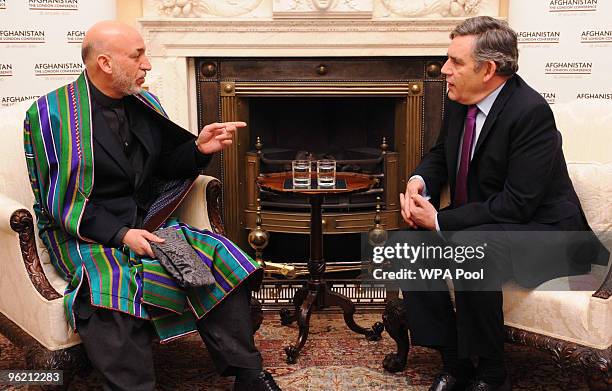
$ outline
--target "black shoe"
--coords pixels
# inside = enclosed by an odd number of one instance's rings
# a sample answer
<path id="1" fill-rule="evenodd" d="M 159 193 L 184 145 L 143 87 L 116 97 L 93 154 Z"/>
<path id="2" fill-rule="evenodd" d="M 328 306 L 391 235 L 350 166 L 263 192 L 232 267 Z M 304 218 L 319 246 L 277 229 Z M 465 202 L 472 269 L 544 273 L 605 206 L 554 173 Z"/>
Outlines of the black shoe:
<path id="1" fill-rule="evenodd" d="M 248 383 L 243 383 L 236 381 L 234 385 L 234 391 L 282 391 L 275 381 L 270 373 L 264 370 L 259 373 L 256 379 Z"/>
<path id="2" fill-rule="evenodd" d="M 459 379 L 446 372 L 442 372 L 437 374 L 432 384 L 429 389 L 429 391 L 463 391 L 466 385 L 466 382 Z"/>
<path id="3" fill-rule="evenodd" d="M 502 385 L 491 384 L 481 380 L 472 381 L 467 387 L 464 391 L 511 391 L 512 387 L 510 382 L 509 377 L 507 377 Z"/>

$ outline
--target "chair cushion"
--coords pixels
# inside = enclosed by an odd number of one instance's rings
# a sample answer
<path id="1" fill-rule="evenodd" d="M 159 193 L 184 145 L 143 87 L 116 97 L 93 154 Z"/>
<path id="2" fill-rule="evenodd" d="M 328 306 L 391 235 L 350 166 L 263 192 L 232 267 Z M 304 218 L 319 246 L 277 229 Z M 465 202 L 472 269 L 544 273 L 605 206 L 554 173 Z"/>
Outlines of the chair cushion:
<path id="1" fill-rule="evenodd" d="M 64 314 L 63 298 L 48 300 L 41 296 L 29 282 L 25 268 L 21 262 L 21 269 L 12 268 L 4 270 L 0 278 L 0 294 L 6 298 L 10 297 L 10 300 L 0 300 L 0 311 L 13 322 L 49 350 L 63 349 L 80 343 L 80 337 L 70 330 Z M 51 284 L 58 292 L 63 293 L 66 283 L 58 275 L 50 264 L 43 264 L 43 269 Z M 0 250 L 0 254 L 18 258 L 21 255 L 13 245 Z"/>
<path id="2" fill-rule="evenodd" d="M 612 198 L 612 163 L 579 162 L 570 162 L 568 165 L 568 171 L 590 226 L 607 248 L 612 251 L 612 208 L 610 208 L 610 201 Z"/>
<path id="3" fill-rule="evenodd" d="M 585 275 L 559 278 L 548 282 L 533 290 L 525 289 L 511 282 L 504 286 L 504 316 L 506 325 L 520 329 L 599 349 L 605 349 L 612 346 L 612 334 L 609 327 L 612 322 L 612 298 L 606 300 L 592 297 L 593 292 L 600 286 L 607 270 L 602 266 L 594 266 L 592 273 Z"/>

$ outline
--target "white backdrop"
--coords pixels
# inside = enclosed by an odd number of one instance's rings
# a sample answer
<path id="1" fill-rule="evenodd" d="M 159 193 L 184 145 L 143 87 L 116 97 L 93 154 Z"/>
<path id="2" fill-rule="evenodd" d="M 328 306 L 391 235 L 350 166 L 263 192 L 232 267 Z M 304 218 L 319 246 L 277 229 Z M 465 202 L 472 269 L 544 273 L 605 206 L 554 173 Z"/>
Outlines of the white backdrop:
<path id="1" fill-rule="evenodd" d="M 574 100 L 605 100 L 612 105 L 612 0 L 509 0 L 509 24 L 519 33 L 519 74 L 552 104 L 564 103 Z"/>
<path id="2" fill-rule="evenodd" d="M 75 79 L 83 68 L 80 56 L 80 47 L 84 33 L 95 22 L 106 19 L 116 19 L 116 0 L 0 0 L 0 107 L 8 106 L 26 100 L 31 100 Z"/>

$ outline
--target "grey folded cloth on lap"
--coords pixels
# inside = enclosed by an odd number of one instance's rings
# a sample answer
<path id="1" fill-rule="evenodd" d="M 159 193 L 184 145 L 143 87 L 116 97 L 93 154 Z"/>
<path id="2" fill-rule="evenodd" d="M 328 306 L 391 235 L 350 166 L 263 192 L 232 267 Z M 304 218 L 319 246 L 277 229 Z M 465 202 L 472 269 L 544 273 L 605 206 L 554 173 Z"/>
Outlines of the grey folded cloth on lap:
<path id="1" fill-rule="evenodd" d="M 181 288 L 198 287 L 214 284 L 215 280 L 210 269 L 201 259 L 184 237 L 180 231 L 170 227 L 157 230 L 153 233 L 166 241 L 163 243 L 150 242 L 151 247 L 157 259 L 160 263 L 176 281 Z"/>

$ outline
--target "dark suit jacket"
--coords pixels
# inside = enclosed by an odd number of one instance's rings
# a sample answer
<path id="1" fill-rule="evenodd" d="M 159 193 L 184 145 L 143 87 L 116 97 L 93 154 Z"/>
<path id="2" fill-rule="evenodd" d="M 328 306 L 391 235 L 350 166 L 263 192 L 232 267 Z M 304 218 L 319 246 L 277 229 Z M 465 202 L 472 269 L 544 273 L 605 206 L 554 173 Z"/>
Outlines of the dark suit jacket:
<path id="1" fill-rule="evenodd" d="M 112 246 L 112 239 L 122 227 L 141 228 L 143 214 L 147 211 L 160 192 L 157 184 L 169 179 L 193 179 L 207 163 L 211 157 L 200 154 L 194 144 L 195 136 L 148 108 L 139 100 L 131 96 L 126 98 L 125 106 L 134 138 L 140 145 L 140 151 L 144 164 L 136 165 L 142 167 L 142 172 L 137 172 L 124 152 L 118 139 L 108 126 L 93 127 L 94 145 L 94 167 L 95 185 L 82 217 L 80 232 L 86 237 L 102 244 Z M 98 123 L 95 119 L 97 112 L 92 114 L 94 124 Z"/>
<path id="2" fill-rule="evenodd" d="M 457 231 L 489 224 L 498 224 L 508 231 L 529 229 L 530 223 L 534 231 L 542 228 L 566 231 L 590 231 L 568 173 L 563 153 L 561 136 L 556 127 L 552 111 L 543 97 L 524 82 L 517 74 L 508 80 L 496 99 L 486 119 L 474 150 L 474 154 L 469 167 L 467 204 L 456 208 L 452 205 L 438 212 L 438 223 L 442 231 Z M 458 153 L 467 107 L 447 99 L 443 125 L 437 143 L 424 157 L 414 174 L 423 176 L 434 205 L 438 205 L 441 188 L 449 182 L 452 195 L 455 189 Z M 579 256 L 586 257 L 577 261 L 585 265 L 580 272 L 589 270 L 591 262 L 598 260 L 607 263 L 608 253 L 591 232 L 587 245 Z M 525 272 L 533 271 L 530 265 L 536 261 L 542 270 L 547 261 L 523 260 L 520 264 L 527 264 Z M 542 278 L 554 277 L 553 273 Z"/>

